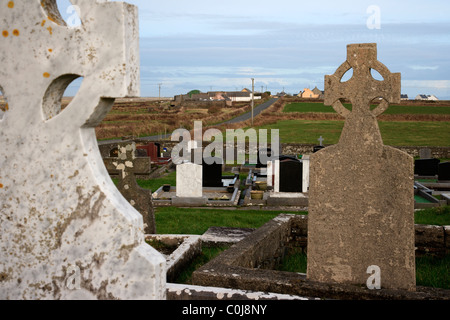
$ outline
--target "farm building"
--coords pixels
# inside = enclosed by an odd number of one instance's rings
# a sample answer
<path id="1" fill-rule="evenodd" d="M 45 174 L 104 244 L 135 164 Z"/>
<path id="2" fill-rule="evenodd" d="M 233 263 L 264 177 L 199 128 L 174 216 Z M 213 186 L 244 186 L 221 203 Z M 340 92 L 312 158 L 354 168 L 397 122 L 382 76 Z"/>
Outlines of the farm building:
<path id="1" fill-rule="evenodd" d="M 438 101 L 439 99 L 434 95 L 430 95 L 418 94 L 420 95 L 416 96 L 415 100 L 430 101 Z"/>

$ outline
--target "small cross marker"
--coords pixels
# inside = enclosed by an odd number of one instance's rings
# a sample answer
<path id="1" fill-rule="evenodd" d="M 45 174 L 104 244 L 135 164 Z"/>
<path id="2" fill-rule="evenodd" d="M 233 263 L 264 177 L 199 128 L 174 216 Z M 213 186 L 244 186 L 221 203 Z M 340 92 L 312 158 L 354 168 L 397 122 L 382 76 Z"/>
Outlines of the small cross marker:
<path id="1" fill-rule="evenodd" d="M 320 144 L 320 146 L 323 146 L 323 141 L 325 140 L 321 135 L 320 138 L 318 140 Z"/>

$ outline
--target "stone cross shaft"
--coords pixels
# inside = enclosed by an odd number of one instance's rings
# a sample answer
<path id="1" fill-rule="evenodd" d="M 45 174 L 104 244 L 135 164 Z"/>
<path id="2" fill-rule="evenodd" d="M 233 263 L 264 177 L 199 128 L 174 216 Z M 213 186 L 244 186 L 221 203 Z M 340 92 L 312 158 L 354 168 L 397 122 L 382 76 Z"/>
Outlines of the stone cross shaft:
<path id="1" fill-rule="evenodd" d="M 13 0 L 0 2 L 0 88 L 9 104 L 0 121 L 0 299 L 165 299 L 165 259 L 145 242 L 143 217 L 130 205 L 113 184 L 102 161 L 95 133 L 95 129 L 112 107 L 115 98 L 139 95 L 139 36 L 137 7 L 125 3 L 100 0 L 71 0 L 71 4 L 78 7 L 81 25 L 74 28 L 68 27 L 62 18 L 55 0 Z M 78 78 L 83 80 L 78 93 L 65 109 L 61 110 L 61 99 L 65 90 L 73 80 Z"/>
<path id="2" fill-rule="evenodd" d="M 308 267 L 307 276 L 310 280 L 364 286 L 371 281 L 371 275 L 381 281 L 381 288 L 415 290 L 414 213 L 414 180 L 413 159 L 409 155 L 394 148 L 383 145 L 376 117 L 388 108 L 389 103 L 398 102 L 400 98 L 400 75 L 390 73 L 388 69 L 377 60 L 376 44 L 357 44 L 348 46 L 347 60 L 339 67 L 334 75 L 325 77 L 325 104 L 333 106 L 337 112 L 346 118 L 345 124 L 338 144 L 323 149 L 310 156 L 309 224 L 308 229 Z M 370 73 L 371 68 L 378 70 L 383 77 L 383 81 L 375 80 Z M 353 76 L 348 82 L 341 82 L 343 75 L 353 67 Z M 377 108 L 370 110 L 370 102 L 379 97 L 383 99 Z M 346 109 L 340 101 L 346 97 L 352 104 L 352 111 Z M 376 275 L 368 274 L 368 270 L 379 270 Z"/>

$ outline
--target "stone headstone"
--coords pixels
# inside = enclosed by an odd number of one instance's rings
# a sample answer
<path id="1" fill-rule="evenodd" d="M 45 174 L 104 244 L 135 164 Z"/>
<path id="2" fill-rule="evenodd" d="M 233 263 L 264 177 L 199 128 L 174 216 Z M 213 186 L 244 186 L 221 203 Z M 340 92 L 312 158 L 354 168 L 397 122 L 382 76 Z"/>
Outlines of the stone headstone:
<path id="1" fill-rule="evenodd" d="M 149 157 L 153 160 L 151 161 L 157 162 L 157 159 L 161 157 L 161 145 L 158 143 L 151 142 L 145 145 L 138 145 L 136 148 L 138 152 L 140 150 L 145 151 L 147 157 Z"/>
<path id="2" fill-rule="evenodd" d="M 438 180 L 441 181 L 450 181 L 450 162 L 442 162 L 444 163 L 440 163 L 438 169 Z"/>
<path id="3" fill-rule="evenodd" d="M 137 7 L 120 2 L 71 0 L 73 4 L 79 6 L 82 28 L 68 28 L 58 12 L 55 1 L 10 1 L 0 3 L 0 20 L 5 33 L 1 40 L 2 52 L 0 56 L 0 85 L 10 106 L 0 122 L 0 299 L 25 299 L 29 300 L 66 299 L 160 299 L 166 298 L 165 259 L 158 252 L 145 243 L 143 218 L 124 198 L 111 181 L 102 160 L 94 130 L 113 106 L 114 97 L 139 96 L 139 75 L 138 14 Z M 83 76 L 83 83 L 73 101 L 61 112 L 60 100 L 69 82 L 79 76 Z"/>
<path id="4" fill-rule="evenodd" d="M 383 144 L 376 117 L 386 110 L 390 103 L 400 103 L 400 74 L 392 74 L 377 58 L 376 44 L 357 44 L 348 46 L 347 61 L 339 67 L 334 75 L 325 77 L 325 105 L 332 105 L 334 109 L 346 119 L 339 143 L 326 148 L 311 156 L 309 206 L 307 278 L 315 281 L 356 285 L 374 289 L 371 283 L 372 276 L 381 280 L 381 288 L 415 290 L 414 195 L 413 158 L 407 154 Z M 370 69 L 376 69 L 385 80 L 379 81 L 372 78 Z M 345 82 L 341 82 L 342 76 L 353 67 L 353 77 Z M 370 110 L 371 101 L 382 96 L 382 101 L 376 109 Z M 351 99 L 352 111 L 345 108 L 339 99 Z"/>
<path id="5" fill-rule="evenodd" d="M 177 165 L 176 170 L 176 196 L 182 198 L 200 198 L 203 196 L 202 181 L 203 172 L 201 167 L 203 166 L 192 163 L 185 163 Z"/>
<path id="6" fill-rule="evenodd" d="M 203 173 L 203 187 L 223 187 L 222 176 L 222 170 L 223 162 L 221 158 L 212 157 L 203 159 L 203 163 L 202 167 Z"/>
<path id="7" fill-rule="evenodd" d="M 431 159 L 432 157 L 432 152 L 430 148 L 421 148 L 419 151 L 420 160 L 421 159 Z"/>
<path id="8" fill-rule="evenodd" d="M 303 166 L 300 160 L 296 159 L 288 159 L 290 158 L 284 160 L 280 160 L 279 168 L 280 182 L 279 192 L 286 192 L 299 193 L 303 192 L 302 186 L 303 174 Z"/>
<path id="9" fill-rule="evenodd" d="M 434 176 L 438 174 L 439 165 L 440 161 L 439 159 L 416 159 L 415 162 L 414 173 L 420 176 Z"/>
<path id="10" fill-rule="evenodd" d="M 151 159 L 147 157 L 136 158 L 136 144 L 132 142 L 130 143 L 125 143 L 118 146 L 118 157 L 104 159 L 104 161 L 109 173 L 118 173 L 118 183 L 117 187 L 126 200 L 143 216 L 145 234 L 156 234 L 156 227 L 151 190 L 147 190 L 140 187 L 136 181 L 138 175 L 149 174 L 151 170 Z"/>

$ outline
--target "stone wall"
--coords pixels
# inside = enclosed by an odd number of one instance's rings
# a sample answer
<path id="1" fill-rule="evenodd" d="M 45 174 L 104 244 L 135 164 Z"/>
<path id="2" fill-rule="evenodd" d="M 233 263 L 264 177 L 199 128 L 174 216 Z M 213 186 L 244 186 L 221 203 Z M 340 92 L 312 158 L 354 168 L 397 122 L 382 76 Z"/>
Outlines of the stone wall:
<path id="1" fill-rule="evenodd" d="M 420 149 L 428 148 L 431 149 L 432 157 L 439 159 L 450 159 L 450 147 L 433 147 L 411 146 L 400 146 L 395 148 L 399 149 L 405 152 L 414 157 L 418 157 Z M 281 153 L 287 155 L 304 155 L 313 153 L 313 149 L 315 145 L 311 144 L 303 144 L 285 143 L 281 143 Z M 109 150 L 117 146 L 117 142 L 111 143 L 104 143 L 100 142 L 99 144 L 102 157 L 109 156 Z M 167 141 L 161 141 L 161 146 L 167 148 L 170 153 L 172 149 L 178 142 Z M 246 146 L 246 152 L 248 152 L 248 143 Z M 206 146 L 210 143 L 205 143 L 204 146 Z M 225 144 L 223 149 L 226 150 Z"/>

